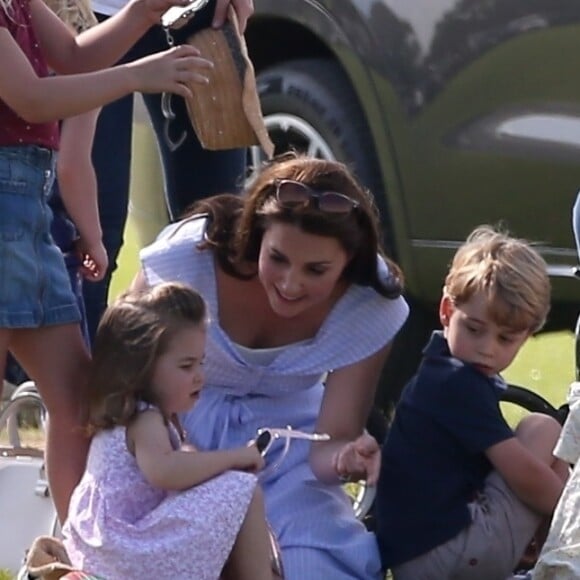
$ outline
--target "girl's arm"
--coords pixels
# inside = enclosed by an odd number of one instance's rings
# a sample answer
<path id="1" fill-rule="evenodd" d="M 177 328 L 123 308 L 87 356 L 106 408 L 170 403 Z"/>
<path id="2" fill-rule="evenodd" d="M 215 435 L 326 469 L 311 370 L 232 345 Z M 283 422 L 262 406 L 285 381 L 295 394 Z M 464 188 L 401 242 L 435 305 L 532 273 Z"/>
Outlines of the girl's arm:
<path id="1" fill-rule="evenodd" d="M 91 73 L 63 76 L 38 77 L 27 59 L 6 28 L 0 28 L 0 54 L 2 58 L 0 69 L 0 98 L 21 117 L 30 123 L 41 123 L 78 115 L 113 101 L 129 93 L 137 91 L 154 93 L 171 92 L 184 97 L 191 97 L 191 91 L 184 83 L 207 83 L 207 78 L 202 73 L 213 65 L 208 61 L 199 57 L 199 52 L 189 45 L 180 46 L 130 63 Z"/>
<path id="2" fill-rule="evenodd" d="M 128 430 L 129 447 L 134 453 L 138 465 L 147 480 L 155 487 L 170 490 L 183 490 L 204 482 L 229 470 L 257 471 L 263 467 L 264 461 L 255 445 L 228 450 L 203 452 L 195 451 L 190 448 L 176 450 L 172 448 L 167 428 L 160 413 L 154 410 L 149 410 L 139 414 Z"/>
<path id="3" fill-rule="evenodd" d="M 187 0 L 132 0 L 121 9 L 117 14 L 77 36 L 45 5 L 43 0 L 31 0 L 32 22 L 44 56 L 52 70 L 65 74 L 93 71 L 110 66 L 119 60 L 152 25 L 160 21 L 161 14 L 171 6 L 185 4 Z"/>
<path id="4" fill-rule="evenodd" d="M 351 365 L 330 373 L 326 383 L 324 395 L 316 428 L 317 432 L 328 433 L 332 439 L 327 442 L 319 442 L 312 445 L 310 460 L 313 471 L 320 480 L 335 484 L 339 476 L 366 479 L 372 486 L 377 482 L 380 468 L 380 449 L 375 439 L 364 432 L 365 424 L 373 404 L 376 388 L 381 372 L 391 347 L 389 343 L 370 357 Z"/>
<path id="5" fill-rule="evenodd" d="M 108 265 L 107 255 L 103 243 L 99 217 L 97 180 L 91 157 L 94 136 L 99 110 L 94 110 L 79 116 L 70 118 L 61 123 L 60 148 L 57 164 L 57 179 L 61 198 L 70 217 L 74 223 L 79 233 L 78 251 L 81 255 L 81 270 L 84 276 L 91 280 L 97 281 L 103 278 Z"/>

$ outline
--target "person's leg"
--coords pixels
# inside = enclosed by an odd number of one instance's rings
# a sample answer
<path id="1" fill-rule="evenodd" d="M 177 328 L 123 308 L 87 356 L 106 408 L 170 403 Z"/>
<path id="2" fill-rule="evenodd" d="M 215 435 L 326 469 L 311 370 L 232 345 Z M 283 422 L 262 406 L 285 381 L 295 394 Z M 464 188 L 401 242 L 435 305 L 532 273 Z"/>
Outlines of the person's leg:
<path id="1" fill-rule="evenodd" d="M 35 381 L 49 415 L 45 456 L 52 497 L 61 523 L 65 520 L 70 497 L 84 470 L 88 450 L 89 440 L 84 431 L 84 421 L 82 407 L 89 362 L 89 355 L 78 324 L 69 324 L 31 329 L 21 329 L 13 330 L 10 337 L 9 348 L 30 377 Z"/>
<path id="2" fill-rule="evenodd" d="M 561 425 L 553 418 L 543 414 L 537 413 L 533 413 L 522 419 L 515 430 L 515 434 L 519 441 L 532 453 L 544 463 L 549 465 L 562 481 L 566 481 L 569 473 L 569 465 L 553 456 L 553 451 L 561 433 Z"/>
<path id="3" fill-rule="evenodd" d="M 271 580 L 273 575 L 270 557 L 270 546 L 262 492 L 259 487 L 256 487 L 241 527 L 239 531 L 222 577 L 228 580 L 250 580 L 255 579 Z"/>
<path id="4" fill-rule="evenodd" d="M 562 481 L 566 482 L 569 476 L 569 464 L 555 457 L 553 452 L 561 432 L 561 425 L 554 419 L 543 414 L 535 413 L 524 418 L 519 424 L 516 430 L 516 437 L 538 458 L 549 466 Z M 533 565 L 539 556 L 542 547 L 547 537 L 552 517 L 545 517 L 541 522 L 532 540 L 528 545 L 522 557 L 522 564 L 526 566 Z"/>
<path id="5" fill-rule="evenodd" d="M 240 149 L 213 151 L 203 149 L 192 128 L 183 98 L 173 96 L 171 101 L 176 118 L 170 122 L 171 139 L 177 139 L 184 131 L 187 136 L 183 144 L 174 151 L 170 150 L 165 135 L 165 119 L 161 112 L 161 95 L 144 95 L 144 100 L 148 110 L 158 142 L 164 169 L 166 200 L 171 219 L 176 220 L 194 201 L 219 193 L 237 193 L 243 188 L 246 168 L 246 149 Z"/>

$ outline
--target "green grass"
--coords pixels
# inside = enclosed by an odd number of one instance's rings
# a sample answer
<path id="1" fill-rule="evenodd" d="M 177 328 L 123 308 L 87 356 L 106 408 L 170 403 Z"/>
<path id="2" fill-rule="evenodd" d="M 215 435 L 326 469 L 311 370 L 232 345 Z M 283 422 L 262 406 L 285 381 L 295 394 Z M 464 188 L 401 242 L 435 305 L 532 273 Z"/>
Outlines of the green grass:
<path id="1" fill-rule="evenodd" d="M 574 336 L 572 332 L 559 332 L 557 333 L 546 333 L 530 339 L 524 346 L 510 367 L 503 373 L 506 380 L 528 388 L 541 395 L 556 407 L 565 402 L 569 384 L 575 379 L 574 356 Z M 503 410 L 512 425 L 522 416 L 521 412 L 515 410 L 510 404 Z"/>
<path id="2" fill-rule="evenodd" d="M 121 292 L 128 289 L 134 277 L 138 270 L 138 259 L 139 245 L 137 236 L 131 217 L 129 219 L 125 233 L 125 239 L 123 247 L 118 260 L 118 267 L 113 276 L 109 294 L 109 299 L 113 299 Z"/>

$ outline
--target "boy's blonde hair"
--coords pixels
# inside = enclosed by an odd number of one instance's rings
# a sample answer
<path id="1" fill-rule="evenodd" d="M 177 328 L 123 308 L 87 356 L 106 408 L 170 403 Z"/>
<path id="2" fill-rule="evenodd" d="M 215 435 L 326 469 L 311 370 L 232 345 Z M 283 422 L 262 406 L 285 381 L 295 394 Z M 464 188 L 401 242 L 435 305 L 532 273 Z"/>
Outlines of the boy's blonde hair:
<path id="1" fill-rule="evenodd" d="M 536 250 L 525 240 L 512 237 L 487 225 L 476 227 L 456 253 L 445 281 L 444 294 L 450 297 L 453 303 L 459 305 L 466 302 L 477 292 L 483 292 L 487 296 L 488 313 L 496 323 L 519 331 L 524 330 L 536 332 L 544 325 L 550 306 L 550 283 L 545 262 Z"/>
<path id="2" fill-rule="evenodd" d="M 44 0 L 46 5 L 66 24 L 70 26 L 76 33 L 80 33 L 90 28 L 98 23 L 98 22 L 90 6 L 89 0 Z"/>

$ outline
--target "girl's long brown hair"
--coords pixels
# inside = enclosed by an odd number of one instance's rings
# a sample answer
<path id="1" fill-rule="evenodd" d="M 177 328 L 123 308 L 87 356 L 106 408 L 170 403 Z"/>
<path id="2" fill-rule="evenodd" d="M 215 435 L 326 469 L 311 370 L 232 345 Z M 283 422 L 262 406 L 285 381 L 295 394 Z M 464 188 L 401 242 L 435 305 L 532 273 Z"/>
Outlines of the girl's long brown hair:
<path id="1" fill-rule="evenodd" d="M 127 292 L 108 307 L 101 320 L 96 334 L 87 390 L 88 426 L 91 433 L 121 425 L 128 425 L 138 412 L 138 402 L 153 404 L 157 402 L 150 386 L 156 361 L 166 350 L 172 338 L 182 329 L 189 326 L 202 327 L 206 322 L 206 305 L 201 296 L 189 286 L 180 283 L 168 282 L 140 292 Z"/>

